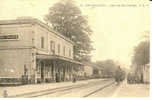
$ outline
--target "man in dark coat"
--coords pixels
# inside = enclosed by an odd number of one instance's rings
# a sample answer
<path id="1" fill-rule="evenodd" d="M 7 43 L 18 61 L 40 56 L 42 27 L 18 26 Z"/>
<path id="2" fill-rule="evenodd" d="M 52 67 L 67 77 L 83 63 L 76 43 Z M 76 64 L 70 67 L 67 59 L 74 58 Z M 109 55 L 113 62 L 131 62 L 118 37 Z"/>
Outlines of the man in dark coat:
<path id="1" fill-rule="evenodd" d="M 119 84 L 121 76 L 121 71 L 120 66 L 119 66 L 116 71 L 115 74 L 115 80 L 117 83 L 118 84 Z"/>

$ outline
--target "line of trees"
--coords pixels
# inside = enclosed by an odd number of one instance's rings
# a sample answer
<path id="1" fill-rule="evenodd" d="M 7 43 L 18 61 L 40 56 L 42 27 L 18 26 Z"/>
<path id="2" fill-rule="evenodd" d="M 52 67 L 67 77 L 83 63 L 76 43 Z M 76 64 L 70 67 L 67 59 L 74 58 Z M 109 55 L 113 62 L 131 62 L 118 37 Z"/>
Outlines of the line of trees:
<path id="1" fill-rule="evenodd" d="M 150 32 L 148 31 L 146 31 L 142 37 L 142 39 L 140 43 L 134 48 L 134 51 L 132 59 L 132 73 L 131 71 L 128 75 L 128 82 L 131 83 L 143 83 L 143 76 L 144 78 L 143 73 L 144 73 L 143 70 L 145 66 L 145 65 L 150 63 Z"/>

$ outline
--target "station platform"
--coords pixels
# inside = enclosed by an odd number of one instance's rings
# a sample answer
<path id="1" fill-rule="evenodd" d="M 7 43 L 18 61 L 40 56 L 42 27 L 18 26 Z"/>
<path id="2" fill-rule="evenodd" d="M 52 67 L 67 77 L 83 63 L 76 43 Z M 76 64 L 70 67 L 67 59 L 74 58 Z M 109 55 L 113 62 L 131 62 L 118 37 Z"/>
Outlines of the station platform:
<path id="1" fill-rule="evenodd" d="M 11 97 L 9 98 L 14 97 L 15 97 L 15 96 L 24 94 L 29 93 L 40 91 L 46 90 L 48 89 L 63 88 L 61 87 L 71 86 L 82 85 L 86 84 L 90 82 L 95 82 L 103 80 L 108 80 L 106 79 L 90 79 L 88 80 L 83 80 L 74 82 L 76 83 L 71 82 L 67 82 L 53 83 L 46 83 L 36 84 L 32 84 L 17 86 L 1 87 L 0 88 L 0 97 L 2 98 L 6 96 L 7 97 Z"/>

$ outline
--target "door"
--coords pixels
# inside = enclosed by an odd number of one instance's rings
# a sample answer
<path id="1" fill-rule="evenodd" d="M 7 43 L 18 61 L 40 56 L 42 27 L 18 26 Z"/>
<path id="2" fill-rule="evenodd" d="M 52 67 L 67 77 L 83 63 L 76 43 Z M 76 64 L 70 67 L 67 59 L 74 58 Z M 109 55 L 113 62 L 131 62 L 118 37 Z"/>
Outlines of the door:
<path id="1" fill-rule="evenodd" d="M 41 81 L 44 81 L 44 62 L 41 62 Z"/>

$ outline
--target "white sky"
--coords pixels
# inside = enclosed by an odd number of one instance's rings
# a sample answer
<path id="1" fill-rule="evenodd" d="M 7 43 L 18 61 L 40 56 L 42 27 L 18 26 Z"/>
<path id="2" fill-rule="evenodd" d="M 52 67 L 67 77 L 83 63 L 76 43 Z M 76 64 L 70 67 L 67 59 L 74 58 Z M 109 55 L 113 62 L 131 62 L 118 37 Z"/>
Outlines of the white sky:
<path id="1" fill-rule="evenodd" d="M 94 40 L 94 44 L 93 44 L 95 49 L 97 49 L 92 52 L 93 57 L 92 60 L 94 61 L 98 60 L 113 59 L 119 62 L 123 65 L 127 67 L 130 64 L 133 48 L 137 43 L 140 40 L 141 36 L 144 32 L 145 31 L 149 31 L 150 28 L 149 23 L 150 22 L 149 17 L 149 7 L 147 6 L 143 7 L 139 7 L 139 6 L 139 4 L 143 4 L 147 5 L 149 0 L 124 0 L 111 0 L 76 0 L 77 4 L 81 9 L 84 15 L 87 15 L 89 23 L 93 31 L 92 38 L 93 42 Z M 17 17 L 26 16 L 31 16 L 35 18 L 37 18 L 41 20 L 43 19 L 44 15 L 48 13 L 48 8 L 50 7 L 59 0 L 1 0 L 0 3 L 0 20 L 7 19 L 13 19 Z M 136 4 L 138 7 L 112 7 L 108 6 L 111 4 L 126 4 L 124 5 L 131 4 Z M 93 4 L 97 6 L 95 8 Z M 104 7 L 101 5 L 105 5 Z"/>

